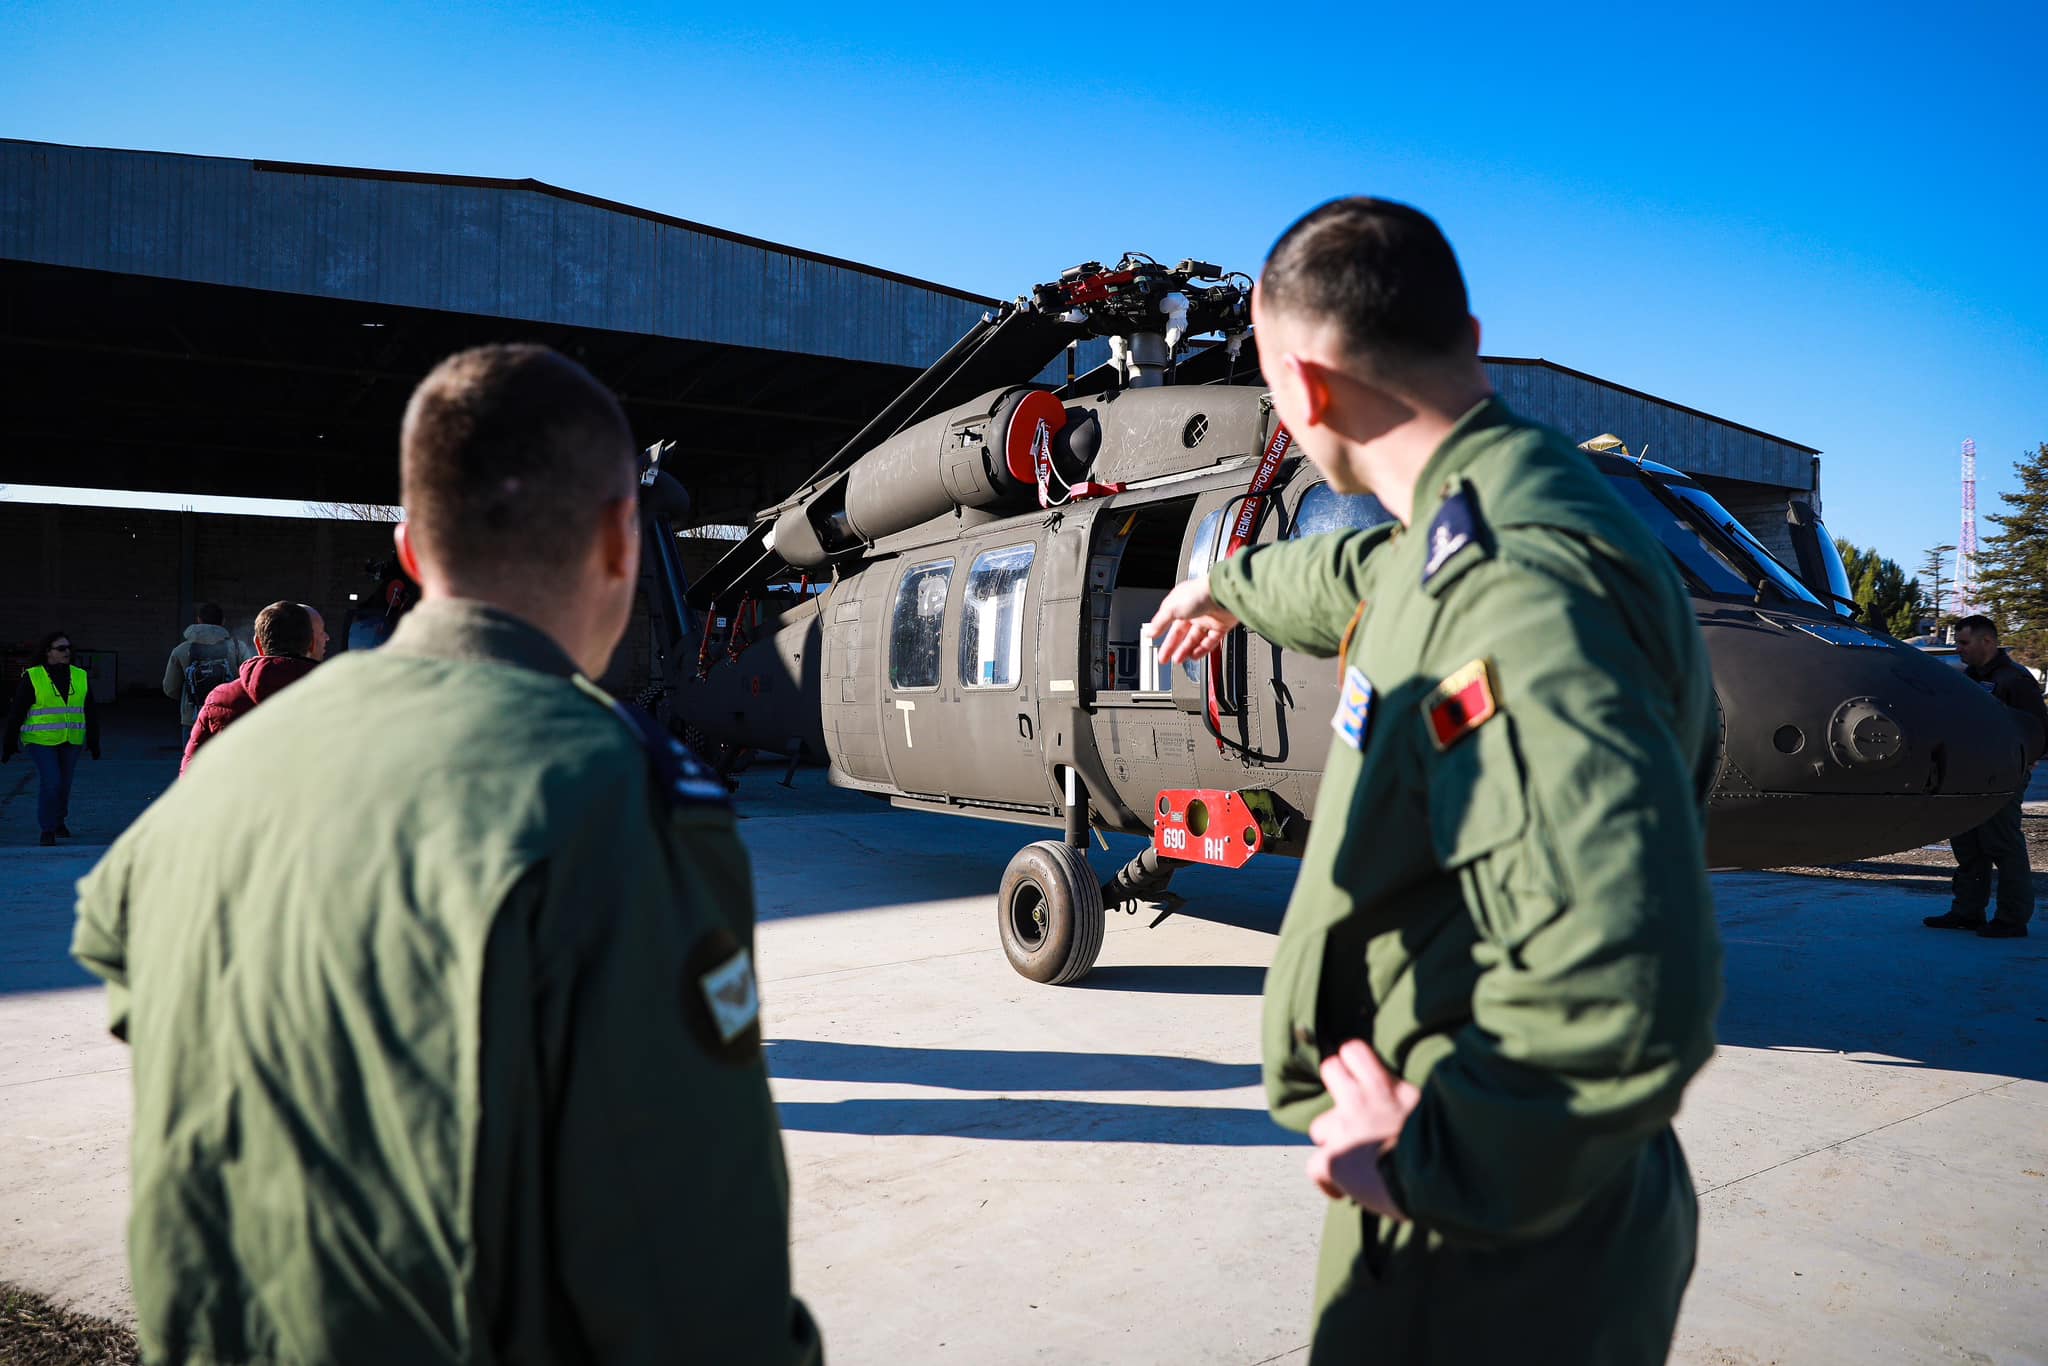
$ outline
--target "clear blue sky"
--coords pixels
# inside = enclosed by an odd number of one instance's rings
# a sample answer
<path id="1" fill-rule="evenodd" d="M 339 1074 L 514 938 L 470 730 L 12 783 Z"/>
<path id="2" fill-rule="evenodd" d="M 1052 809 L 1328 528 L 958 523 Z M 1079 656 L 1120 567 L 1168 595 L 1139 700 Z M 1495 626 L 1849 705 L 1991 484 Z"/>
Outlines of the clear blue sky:
<path id="1" fill-rule="evenodd" d="M 1823 491 L 1832 528 L 1915 567 L 1925 546 L 1956 539 L 1960 439 L 1978 439 L 1983 506 L 2012 483 L 2012 460 L 2048 437 L 2048 125 L 2048 6 L 2031 3 L 1716 7 L 1710 17 L 1558 6 L 965 6 L 912 10 L 359 3 L 343 6 L 106 4 L 20 0 L 0 8 L 0 135 L 72 143 L 511 177 L 523 176 L 1005 297 L 1075 261 L 1135 250 L 1253 270 L 1284 223 L 1324 197 L 1358 191 L 1407 199 L 1435 214 L 1460 252 L 1491 353 L 1545 357 L 1823 449 Z"/>

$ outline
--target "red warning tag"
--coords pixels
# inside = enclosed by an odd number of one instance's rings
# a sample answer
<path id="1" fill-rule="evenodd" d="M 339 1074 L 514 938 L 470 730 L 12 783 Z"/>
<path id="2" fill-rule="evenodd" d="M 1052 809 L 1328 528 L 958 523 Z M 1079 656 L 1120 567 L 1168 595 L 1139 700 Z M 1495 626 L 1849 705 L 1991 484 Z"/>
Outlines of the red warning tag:
<path id="1" fill-rule="evenodd" d="M 1437 751 L 1443 751 L 1477 729 L 1496 714 L 1498 709 L 1489 661 L 1481 657 L 1460 668 L 1446 678 L 1430 695 L 1424 704 L 1432 741 Z"/>

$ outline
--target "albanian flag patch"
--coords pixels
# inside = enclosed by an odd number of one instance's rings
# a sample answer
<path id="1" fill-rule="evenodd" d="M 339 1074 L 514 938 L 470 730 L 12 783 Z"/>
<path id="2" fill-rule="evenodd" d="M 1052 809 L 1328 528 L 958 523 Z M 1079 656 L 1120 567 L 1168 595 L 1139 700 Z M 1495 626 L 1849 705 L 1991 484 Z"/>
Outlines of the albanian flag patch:
<path id="1" fill-rule="evenodd" d="M 1423 705 L 1431 739 L 1438 752 L 1446 750 L 1478 728 L 1498 712 L 1490 660 L 1481 657 L 1451 673 L 1429 696 Z"/>

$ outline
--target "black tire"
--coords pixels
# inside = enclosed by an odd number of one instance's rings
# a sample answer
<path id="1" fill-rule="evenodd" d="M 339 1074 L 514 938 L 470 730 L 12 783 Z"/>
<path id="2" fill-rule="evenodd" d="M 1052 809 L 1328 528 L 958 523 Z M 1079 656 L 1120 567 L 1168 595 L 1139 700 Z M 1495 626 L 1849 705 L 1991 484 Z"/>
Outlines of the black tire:
<path id="1" fill-rule="evenodd" d="M 1007 867 L 999 890 L 997 910 L 999 936 L 1011 965 L 1023 976 L 1041 983 L 1063 985 L 1077 981 L 1093 969 L 1102 947 L 1107 921 L 1099 882 L 1088 865 L 1084 852 L 1059 841 L 1039 841 L 1020 850 Z"/>

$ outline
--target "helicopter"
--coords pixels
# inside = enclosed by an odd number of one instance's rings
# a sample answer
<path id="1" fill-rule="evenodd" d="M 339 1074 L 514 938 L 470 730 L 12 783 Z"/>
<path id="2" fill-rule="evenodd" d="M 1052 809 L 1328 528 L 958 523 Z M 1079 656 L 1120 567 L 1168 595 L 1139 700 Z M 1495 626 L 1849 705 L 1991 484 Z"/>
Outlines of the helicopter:
<path id="1" fill-rule="evenodd" d="M 1178 869 L 1301 855 L 1317 797 L 1340 682 L 1325 661 L 1294 654 L 1242 627 L 1201 664 L 1162 665 L 1143 627 L 1172 586 L 1249 547 L 1391 520 L 1373 496 L 1339 494 L 1298 454 L 1265 393 L 1249 324 L 1250 279 L 1192 259 L 1170 266 L 1133 254 L 1111 267 L 1088 261 L 984 317 L 787 499 L 758 513 L 745 535 L 694 584 L 684 579 L 674 532 L 689 503 L 656 444 L 642 463 L 657 681 L 647 696 L 671 730 L 731 757 L 757 750 L 828 764 L 829 782 L 901 808 L 998 820 L 1059 832 L 1021 848 L 997 884 L 998 937 L 1013 968 L 1039 983 L 1077 982 L 1100 955 L 1108 911 L 1156 908 L 1155 925 L 1182 904 L 1168 886 Z M 1855 622 L 1843 565 L 1811 504 L 1793 499 L 1787 517 L 1800 568 L 1787 567 L 1697 483 L 1603 433 L 1583 447 L 1625 506 L 1648 523 L 1681 572 L 1712 661 L 1721 753 L 1708 801 L 1707 861 L 1720 870 L 1837 863 L 1918 846 L 1981 823 L 2019 787 L 2036 747 L 1978 687 L 1909 646 Z M 1103 832 L 1143 836 L 1149 843 L 1105 883 L 1089 868 L 1085 845 Z M 1076 376 L 1075 347 L 1106 341 L 1109 360 Z M 1067 354 L 1066 383 L 1037 380 Z"/>

